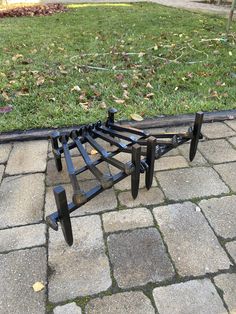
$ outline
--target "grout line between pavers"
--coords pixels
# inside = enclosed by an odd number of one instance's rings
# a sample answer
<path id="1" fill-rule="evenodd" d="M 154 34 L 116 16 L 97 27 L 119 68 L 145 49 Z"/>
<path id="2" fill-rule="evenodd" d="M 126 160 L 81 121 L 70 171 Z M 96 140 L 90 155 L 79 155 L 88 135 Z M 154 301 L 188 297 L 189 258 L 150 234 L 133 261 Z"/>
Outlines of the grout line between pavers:
<path id="1" fill-rule="evenodd" d="M 229 163 L 231 162 L 235 162 L 236 160 L 232 160 L 228 161 L 230 160 L 220 162 L 216 163 L 218 162 L 213 162 L 209 160 L 209 158 L 205 156 L 204 151 L 200 148 L 198 149 L 202 155 L 209 164 L 211 166 L 219 164 Z M 233 145 L 227 141 L 227 137 L 226 137 L 222 139 L 226 141 L 226 143 L 229 143 L 231 147 L 235 150 L 235 155 L 236 153 L 235 147 L 233 147 Z M 212 141 L 216 141 L 221 139 L 215 139 L 213 140 L 209 140 Z"/>
<path id="2" fill-rule="evenodd" d="M 165 238 L 161 230 L 160 226 L 159 226 L 152 209 L 151 211 L 150 209 L 151 215 L 152 213 L 155 228 L 159 231 L 161 237 L 166 250 L 166 252 L 169 258 L 174 269 L 175 275 L 175 277 L 180 277 L 180 275 L 178 273 L 177 268 L 173 259 L 172 258 L 171 254 L 170 254 L 168 246 L 166 240 L 165 242 Z"/>
<path id="3" fill-rule="evenodd" d="M 49 300 L 49 288 L 48 290 L 49 284 L 49 265 L 48 261 L 49 257 L 49 228 L 45 220 L 45 214 L 46 196 L 46 175 L 48 160 L 49 142 L 48 140 L 48 145 L 46 159 L 46 164 L 44 173 L 45 173 L 43 182 L 44 186 L 43 204 L 42 213 L 42 219 L 46 226 L 45 235 L 46 240 L 45 244 L 46 254 L 46 283 L 45 288 L 46 286 L 45 295 L 45 314 L 47 314 L 47 307 Z"/>
<path id="4" fill-rule="evenodd" d="M 11 148 L 6 161 L 5 163 L 7 164 L 11 155 L 14 148 L 14 142 L 10 142 Z"/>
<path id="5" fill-rule="evenodd" d="M 39 222 L 35 222 L 19 225 L 13 225 L 5 227 L 0 227 L 0 231 L 5 230 L 16 228 L 26 227 L 29 226 L 33 226 L 43 224 L 46 222 L 42 219 L 43 220 L 37 221 Z"/>
<path id="6" fill-rule="evenodd" d="M 118 212 L 119 211 L 130 209 L 137 209 L 141 207 L 143 207 L 149 209 L 160 206 L 176 204 L 180 204 L 186 202 L 192 202 L 194 203 L 199 202 L 203 200 L 207 200 L 213 198 L 223 198 L 221 197 L 236 195 L 236 192 L 231 192 L 231 191 L 227 193 L 223 193 L 216 195 L 210 195 L 206 196 L 194 197 L 187 199 L 172 200 L 165 197 L 165 200 L 161 203 L 145 205 L 146 204 L 139 204 L 133 207 L 128 206 L 128 207 L 123 206 L 125 205 L 119 205 L 115 208 L 111 209 L 107 209 L 102 211 L 92 213 L 80 214 L 71 216 L 71 218 L 76 218 L 88 216 L 98 215 L 102 215 L 106 213 Z M 130 190 L 126 190 L 126 192 L 131 192 Z M 160 190 L 162 191 L 161 187 Z"/>
<path id="7" fill-rule="evenodd" d="M 216 168 L 213 167 L 220 165 L 228 164 L 235 163 L 236 163 L 236 160 L 231 160 L 233 161 L 227 161 L 219 163 L 211 163 L 211 167 L 214 169 Z M 236 152 L 235 153 L 236 155 Z"/>
<path id="8" fill-rule="evenodd" d="M 146 289 L 142 290 L 143 294 L 150 300 L 152 306 L 153 306 L 155 313 L 156 314 L 160 314 L 156 305 L 153 295 L 153 290 L 155 289 L 150 288 L 148 289 Z"/>
<path id="9" fill-rule="evenodd" d="M 144 285 L 131 287 L 129 288 L 120 288 L 119 287 L 117 291 L 112 291 L 111 287 L 108 290 L 100 292 L 95 294 L 87 295 L 82 297 L 78 297 L 71 299 L 67 299 L 66 301 L 51 303 L 50 304 L 55 306 L 64 304 L 72 302 L 77 302 L 81 299 L 88 298 L 88 302 L 91 300 L 98 298 L 102 298 L 102 297 L 114 295 L 118 293 L 133 292 L 139 291 L 142 292 L 149 297 L 150 291 L 152 292 L 155 288 L 168 286 L 180 283 L 184 283 L 193 280 L 199 280 L 208 279 L 212 280 L 215 276 L 217 276 L 221 274 L 230 274 L 235 273 L 235 270 L 229 269 L 226 269 L 222 270 L 218 270 L 217 272 L 211 273 L 207 273 L 202 275 L 194 276 L 185 276 L 183 277 L 179 276 L 179 278 L 174 278 L 166 280 L 159 282 L 150 282 Z"/>
<path id="10" fill-rule="evenodd" d="M 0 181 L 0 186 L 1 188 L 1 183 L 2 183 L 4 178 L 6 167 L 7 166 L 3 164 L 3 168 L 4 166 L 3 171 Z"/>
<path id="11" fill-rule="evenodd" d="M 41 244 L 37 245 L 34 245 L 26 247 L 18 248 L 9 250 L 3 251 L 0 252 L 0 256 L 8 254 L 13 252 L 17 252 L 21 251 L 30 250 L 36 248 L 46 248 L 46 244 Z"/>
<path id="12" fill-rule="evenodd" d="M 227 311 L 228 313 L 229 314 L 230 314 L 230 312 L 227 304 L 224 299 L 223 294 L 224 294 L 223 290 L 220 289 L 216 284 L 214 280 L 214 278 L 209 279 L 211 280 L 211 282 L 215 288 L 223 304 L 223 305 Z"/>
<path id="13" fill-rule="evenodd" d="M 45 174 L 46 176 L 46 168 L 45 170 L 32 172 L 22 173 L 11 174 L 5 173 L 3 177 L 4 179 L 7 178 L 16 177 L 20 177 L 28 175 L 41 174 Z M 14 178 L 13 179 L 14 181 Z"/>
<path id="14" fill-rule="evenodd" d="M 61 302 L 58 302 L 54 304 L 50 302 L 50 305 L 54 307 L 57 305 L 63 304 L 71 302 L 77 302 L 77 304 L 81 306 L 80 304 L 80 300 L 88 299 L 86 302 L 85 306 L 90 300 L 98 298 L 102 298 L 102 297 L 124 292 L 140 291 L 144 293 L 150 300 L 150 293 L 152 294 L 153 289 L 157 287 L 161 287 L 191 280 L 205 279 L 206 278 L 210 279 L 217 275 L 222 274 L 235 272 L 235 270 L 231 268 L 231 269 L 224 270 L 220 270 L 214 273 L 208 273 L 203 275 L 195 276 L 188 276 L 176 278 L 172 278 L 168 280 L 157 283 L 148 283 L 145 285 L 141 286 L 137 286 L 129 288 L 121 288 L 117 287 L 117 289 L 113 289 L 111 286 L 108 290 L 98 293 L 82 297 L 79 297 L 65 301 Z M 82 308 L 82 313 L 84 313 L 83 309 Z M 105 235 L 104 232 L 103 235 Z"/>
<path id="15" fill-rule="evenodd" d="M 217 234 L 215 230 L 211 224 L 209 220 L 205 214 L 204 210 L 200 205 L 195 203 L 201 210 L 201 212 L 206 221 L 210 228 L 213 232 L 224 252 L 225 252 L 228 258 L 233 266 L 236 266 L 236 265 L 233 259 L 228 252 L 225 246 L 222 242 L 224 241 L 224 238 Z"/>
<path id="16" fill-rule="evenodd" d="M 236 146 L 229 141 L 229 137 L 225 138 L 225 139 L 234 150 L 236 150 Z"/>
<path id="17" fill-rule="evenodd" d="M 223 123 L 233 131 L 236 133 L 236 130 L 233 128 L 228 124 L 227 125 L 226 121 L 228 122 L 236 120 L 234 119 L 230 120 L 227 120 L 222 121 Z"/>
<path id="18" fill-rule="evenodd" d="M 101 223 L 101 226 L 103 237 L 105 252 L 105 253 L 108 259 L 110 271 L 110 276 L 112 283 L 109 289 L 107 290 L 111 289 L 111 290 L 119 288 L 118 284 L 115 278 L 114 273 L 113 265 L 110 259 L 108 247 L 108 240 L 107 242 L 108 236 L 105 231 L 103 222 L 102 215 L 99 215 Z"/>
<path id="19" fill-rule="evenodd" d="M 0 181 L 0 185 L 1 187 L 1 182 L 2 184 L 4 177 L 5 179 L 6 174 L 6 170 L 8 161 L 11 153 L 13 149 L 13 143 L 10 143 L 11 147 L 9 153 L 5 162 L 4 162 L 0 164 L 4 166 L 4 168 L 1 180 Z"/>
<path id="20" fill-rule="evenodd" d="M 230 185 L 224 180 L 222 174 L 221 176 L 220 172 L 216 171 L 218 170 L 213 167 L 215 166 L 212 167 L 213 169 L 218 175 L 220 179 L 226 186 L 229 190 L 229 193 L 226 193 L 230 195 L 228 196 L 233 195 L 234 195 L 235 192 L 231 189 Z M 225 162 L 224 164 L 226 164 Z"/>

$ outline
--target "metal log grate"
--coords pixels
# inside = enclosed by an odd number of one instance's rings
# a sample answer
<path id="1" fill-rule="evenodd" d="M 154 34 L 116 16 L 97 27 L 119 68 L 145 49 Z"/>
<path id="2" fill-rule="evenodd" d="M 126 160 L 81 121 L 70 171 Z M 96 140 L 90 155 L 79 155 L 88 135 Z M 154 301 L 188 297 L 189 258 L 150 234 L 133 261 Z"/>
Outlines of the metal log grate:
<path id="1" fill-rule="evenodd" d="M 154 174 L 154 162 L 171 150 L 191 140 L 190 151 L 189 157 L 191 162 L 194 158 L 197 150 L 198 142 L 202 137 L 201 130 L 203 119 L 203 112 L 196 113 L 195 120 L 193 128 L 190 127 L 185 133 L 151 133 L 135 128 L 122 126 L 115 123 L 114 117 L 117 110 L 113 108 L 108 110 L 108 117 L 105 123 L 99 122 L 87 125 L 68 133 L 53 132 L 51 135 L 51 141 L 56 167 L 58 171 L 62 171 L 62 156 L 64 156 L 73 191 L 72 201 L 68 203 L 65 190 L 62 186 L 57 186 L 54 190 L 54 194 L 57 207 L 57 211 L 46 217 L 47 224 L 55 230 L 58 230 L 58 222 L 60 222 L 65 239 L 68 245 L 73 245 L 73 236 L 70 218 L 70 214 L 77 209 L 103 191 L 110 188 L 115 184 L 128 176 L 131 176 L 131 192 L 134 199 L 137 197 L 139 189 L 140 174 L 145 172 L 145 184 L 147 189 L 151 188 Z M 89 170 L 98 181 L 97 185 L 88 191 L 81 189 L 78 179 L 82 172 Z M 84 162 L 84 166 L 78 169 L 74 167 L 71 152 L 75 150 L 79 152 Z M 119 171 L 115 174 L 103 173 L 97 166 L 103 162 L 107 162 Z M 99 158 L 93 160 L 85 148 L 87 142 L 93 149 L 97 151 Z M 116 158 L 121 151 L 130 155 L 130 161 L 126 162 L 122 162 Z M 116 148 L 112 151 L 106 150 L 101 144 L 101 139 Z"/>

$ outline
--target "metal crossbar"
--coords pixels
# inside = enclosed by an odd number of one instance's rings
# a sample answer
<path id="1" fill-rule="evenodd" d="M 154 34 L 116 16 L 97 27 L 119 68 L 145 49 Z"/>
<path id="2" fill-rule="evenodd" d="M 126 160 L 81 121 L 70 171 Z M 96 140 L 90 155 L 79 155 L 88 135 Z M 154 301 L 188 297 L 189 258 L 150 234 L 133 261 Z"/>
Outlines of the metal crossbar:
<path id="1" fill-rule="evenodd" d="M 69 133 L 61 133 L 56 131 L 51 134 L 51 141 L 56 167 L 58 171 L 62 171 L 62 156 L 64 156 L 68 173 L 73 190 L 72 202 L 68 203 L 65 189 L 61 186 L 54 187 L 54 194 L 57 207 L 57 211 L 46 217 L 46 221 L 49 226 L 55 230 L 58 230 L 58 222 L 60 222 L 65 239 L 68 245 L 73 245 L 73 236 L 70 218 L 70 214 L 77 209 L 103 191 L 110 188 L 115 184 L 130 175 L 131 177 L 131 192 L 134 199 L 137 197 L 139 188 L 140 174 L 145 172 L 145 185 L 148 190 L 152 185 L 154 173 L 154 162 L 169 151 L 186 142 L 191 140 L 189 157 L 191 162 L 194 158 L 197 150 L 198 142 L 202 137 L 201 130 L 203 119 L 203 112 L 196 113 L 195 120 L 193 128 L 190 127 L 185 133 L 150 133 L 146 131 L 126 126 L 123 126 L 116 123 L 114 117 L 117 110 L 113 108 L 108 110 L 108 117 L 105 123 L 99 122 L 87 125 L 80 128 L 76 129 Z M 87 170 L 91 172 L 99 183 L 88 191 L 81 189 L 78 179 L 81 173 Z M 85 165 L 77 170 L 74 166 L 71 154 L 71 150 L 77 150 L 82 157 Z M 116 168 L 119 172 L 115 174 L 103 173 L 97 166 L 103 162 L 105 162 Z M 85 148 L 86 143 L 96 150 L 99 157 L 94 161 Z M 130 155 L 130 161 L 126 162 L 122 162 L 115 157 L 122 152 Z M 100 144 L 102 140 L 116 147 L 114 151 L 108 151 Z"/>

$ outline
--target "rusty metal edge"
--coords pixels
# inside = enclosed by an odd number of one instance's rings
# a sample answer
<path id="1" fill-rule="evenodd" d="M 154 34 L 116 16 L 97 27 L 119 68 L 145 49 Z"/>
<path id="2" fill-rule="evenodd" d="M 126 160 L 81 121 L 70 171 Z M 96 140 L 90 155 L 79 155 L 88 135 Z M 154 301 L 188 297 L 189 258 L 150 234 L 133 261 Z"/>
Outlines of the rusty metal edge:
<path id="1" fill-rule="evenodd" d="M 191 124 L 194 120 L 195 114 L 180 114 L 182 115 L 170 116 L 163 116 L 148 118 L 139 122 L 127 120 L 118 121 L 122 125 L 127 125 L 138 128 L 147 129 L 154 128 L 173 127 L 183 125 L 187 125 Z M 0 133 L 0 143 L 4 143 L 16 141 L 22 141 L 37 140 L 48 139 L 51 132 L 56 129 L 50 128 L 46 128 L 42 129 L 32 129 L 24 131 L 17 131 Z M 216 122 L 236 119 L 236 110 L 227 110 L 223 111 L 205 112 L 204 114 L 204 122 Z M 74 125 L 76 126 L 57 128 L 57 130 L 64 132 L 70 132 L 72 129 L 80 127 L 82 125 Z"/>

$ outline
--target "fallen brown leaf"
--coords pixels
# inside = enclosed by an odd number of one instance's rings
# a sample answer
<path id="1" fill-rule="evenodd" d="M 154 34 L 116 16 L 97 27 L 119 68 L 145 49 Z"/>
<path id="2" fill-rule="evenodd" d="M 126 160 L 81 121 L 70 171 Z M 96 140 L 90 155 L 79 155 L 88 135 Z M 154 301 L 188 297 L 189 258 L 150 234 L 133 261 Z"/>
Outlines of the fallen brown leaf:
<path id="1" fill-rule="evenodd" d="M 80 92 L 81 90 L 81 88 L 77 85 L 78 86 L 73 86 L 75 87 L 71 88 L 71 92 L 72 91 Z"/>
<path id="2" fill-rule="evenodd" d="M 92 155 L 94 155 L 98 153 L 97 150 L 93 149 L 92 149 L 90 153 Z"/>
<path id="3" fill-rule="evenodd" d="M 25 59 L 24 58 L 21 62 L 21 64 L 25 65 L 30 64 L 34 61 L 33 60 L 29 58 Z"/>
<path id="4" fill-rule="evenodd" d="M 144 97 L 148 98 L 152 98 L 154 95 L 154 93 L 149 93 Z"/>
<path id="5" fill-rule="evenodd" d="M 4 90 L 1 94 L 5 101 L 9 101 L 10 99 L 10 98 L 6 92 Z"/>
<path id="6" fill-rule="evenodd" d="M 121 99 L 115 99 L 114 101 L 118 104 L 124 104 L 125 102 L 125 100 Z"/>
<path id="7" fill-rule="evenodd" d="M 40 76 L 39 76 L 36 82 L 36 85 L 39 86 L 40 86 L 44 83 L 45 79 L 44 77 Z"/>
<path id="8" fill-rule="evenodd" d="M 20 58 L 23 58 L 23 55 L 21 54 L 17 54 L 12 57 L 12 61 L 15 61 Z"/>
<path id="9" fill-rule="evenodd" d="M 122 88 L 127 89 L 128 88 L 128 84 L 124 83 L 121 84 Z"/>
<path id="10" fill-rule="evenodd" d="M 124 89 L 123 96 L 125 99 L 129 99 L 129 93 L 126 89 L 125 91 Z"/>
<path id="11" fill-rule="evenodd" d="M 83 110 L 87 112 L 88 110 L 89 112 L 89 103 L 87 102 L 83 103 L 79 103 L 79 104 Z"/>
<path id="12" fill-rule="evenodd" d="M 116 75 L 115 74 L 115 78 L 119 81 L 123 81 L 124 77 L 125 76 L 121 73 Z"/>
<path id="13" fill-rule="evenodd" d="M 102 109 L 106 109 L 107 107 L 106 103 L 104 101 L 100 103 L 99 107 Z"/>
<path id="14" fill-rule="evenodd" d="M 142 121 L 143 120 L 142 116 L 139 115 L 135 113 L 134 113 L 130 115 L 131 118 L 136 121 Z"/>
<path id="15" fill-rule="evenodd" d="M 153 86 L 148 82 L 146 86 L 146 88 L 153 89 Z"/>
<path id="16" fill-rule="evenodd" d="M 2 114 L 10 112 L 13 110 L 13 106 L 11 105 L 6 106 L 0 107 L 0 114 Z"/>

